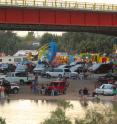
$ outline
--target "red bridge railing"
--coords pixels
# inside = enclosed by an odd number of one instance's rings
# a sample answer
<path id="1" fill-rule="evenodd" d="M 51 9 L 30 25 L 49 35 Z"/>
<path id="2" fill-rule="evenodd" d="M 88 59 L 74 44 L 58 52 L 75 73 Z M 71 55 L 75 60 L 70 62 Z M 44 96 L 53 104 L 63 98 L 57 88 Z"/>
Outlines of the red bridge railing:
<path id="1" fill-rule="evenodd" d="M 27 7 L 35 7 L 48 8 L 52 8 L 67 9 L 75 9 L 73 10 L 77 9 L 75 10 L 79 9 L 88 10 L 105 11 L 113 11 L 117 12 L 117 5 L 113 4 L 103 4 L 99 3 L 101 4 L 97 3 L 83 3 L 72 1 L 63 1 L 61 2 L 56 0 L 51 2 L 52 1 L 42 0 L 0 0 L 0 6 L 12 6 Z"/>

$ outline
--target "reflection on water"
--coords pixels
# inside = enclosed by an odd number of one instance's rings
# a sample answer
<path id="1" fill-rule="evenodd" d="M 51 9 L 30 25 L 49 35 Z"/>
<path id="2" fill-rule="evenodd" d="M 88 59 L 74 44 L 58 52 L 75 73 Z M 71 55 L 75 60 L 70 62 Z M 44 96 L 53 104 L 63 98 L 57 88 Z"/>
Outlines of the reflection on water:
<path id="1" fill-rule="evenodd" d="M 57 106 L 56 103 L 56 101 L 52 101 L 38 100 L 11 100 L 13 101 L 8 100 L 6 101 L 0 101 L 0 116 L 6 119 L 7 124 L 41 124 L 39 123 L 44 121 L 43 120 L 49 117 L 51 111 L 55 110 Z M 82 118 L 85 114 L 85 109 L 79 101 L 71 101 L 71 102 L 73 105 L 74 106 L 73 109 L 69 109 L 67 112 L 67 116 L 71 118 L 71 117 L 73 118 L 77 117 Z M 92 107 L 94 103 L 90 102 L 89 102 L 88 106 Z"/>

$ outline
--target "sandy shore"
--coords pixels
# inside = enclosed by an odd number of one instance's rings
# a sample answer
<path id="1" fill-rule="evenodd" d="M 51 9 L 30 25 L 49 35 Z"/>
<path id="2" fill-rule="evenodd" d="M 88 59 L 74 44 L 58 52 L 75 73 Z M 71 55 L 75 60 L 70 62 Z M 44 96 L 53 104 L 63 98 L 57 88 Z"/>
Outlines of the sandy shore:
<path id="1" fill-rule="evenodd" d="M 84 80 L 69 80 L 70 84 L 69 88 L 67 89 L 67 93 L 65 95 L 53 96 L 38 95 L 33 94 L 31 91 L 30 86 L 26 85 L 25 86 L 21 86 L 20 91 L 18 94 L 10 94 L 8 97 L 8 99 L 15 100 L 20 99 L 24 99 L 39 100 L 57 100 L 61 99 L 70 100 L 80 100 L 79 94 L 78 92 L 80 88 L 82 88 L 87 87 L 89 91 L 90 94 L 92 94 L 93 90 L 94 92 L 96 82 L 96 78 L 90 78 L 92 79 Z M 113 99 L 113 96 L 99 96 L 99 97 L 103 102 L 103 100 L 106 101 L 117 101 L 117 99 Z M 39 83 L 40 83 L 47 84 L 45 83 L 52 81 L 50 80 L 54 80 L 56 79 L 47 80 L 49 79 L 39 78 Z M 93 100 L 94 98 L 90 96 L 88 98 L 89 100 Z"/>

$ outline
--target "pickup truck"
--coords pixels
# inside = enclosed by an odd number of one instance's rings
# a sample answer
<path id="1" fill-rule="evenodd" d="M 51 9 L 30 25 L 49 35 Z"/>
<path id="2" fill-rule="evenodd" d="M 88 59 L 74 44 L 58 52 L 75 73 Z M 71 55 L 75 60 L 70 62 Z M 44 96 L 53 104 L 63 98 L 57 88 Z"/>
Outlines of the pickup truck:
<path id="1" fill-rule="evenodd" d="M 22 84 L 27 84 L 32 82 L 33 79 L 34 81 L 34 79 L 26 74 L 27 73 L 21 72 L 9 72 L 11 73 L 6 73 L 8 74 L 3 76 L 2 74 L 2 78 L 6 80 L 11 83 L 16 82 Z"/>

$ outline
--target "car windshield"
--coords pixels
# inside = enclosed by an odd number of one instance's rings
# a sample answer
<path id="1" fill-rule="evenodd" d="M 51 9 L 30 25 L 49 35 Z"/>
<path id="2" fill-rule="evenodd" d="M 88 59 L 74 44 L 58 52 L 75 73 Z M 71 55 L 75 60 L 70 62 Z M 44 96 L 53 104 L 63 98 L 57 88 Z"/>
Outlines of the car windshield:
<path id="1" fill-rule="evenodd" d="M 46 66 L 43 64 L 38 64 L 37 63 L 36 68 L 44 68 Z"/>
<path id="2" fill-rule="evenodd" d="M 6 76 L 9 77 L 11 76 L 11 73 L 7 73 Z"/>
<path id="3" fill-rule="evenodd" d="M 8 64 L 4 64 L 4 62 L 1 66 L 1 67 L 6 68 L 8 67 Z"/>
<path id="4" fill-rule="evenodd" d="M 112 89 L 112 85 L 104 85 L 104 89 Z"/>
<path id="5" fill-rule="evenodd" d="M 53 82 L 49 85 L 52 86 L 59 86 L 59 83 Z"/>

